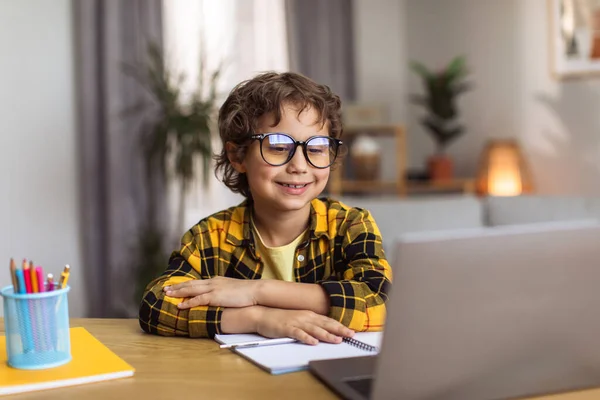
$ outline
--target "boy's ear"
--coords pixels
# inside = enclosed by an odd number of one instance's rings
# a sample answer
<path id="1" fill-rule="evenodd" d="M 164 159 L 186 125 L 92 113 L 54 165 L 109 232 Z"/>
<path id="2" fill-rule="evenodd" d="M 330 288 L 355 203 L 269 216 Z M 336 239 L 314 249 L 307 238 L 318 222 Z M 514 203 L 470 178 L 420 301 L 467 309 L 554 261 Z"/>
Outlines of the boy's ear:
<path id="1" fill-rule="evenodd" d="M 228 141 L 225 145 L 226 152 L 229 160 L 234 169 L 239 173 L 245 173 L 246 169 L 243 163 L 243 159 L 239 159 L 241 158 L 240 150 L 238 146 L 232 142 Z"/>

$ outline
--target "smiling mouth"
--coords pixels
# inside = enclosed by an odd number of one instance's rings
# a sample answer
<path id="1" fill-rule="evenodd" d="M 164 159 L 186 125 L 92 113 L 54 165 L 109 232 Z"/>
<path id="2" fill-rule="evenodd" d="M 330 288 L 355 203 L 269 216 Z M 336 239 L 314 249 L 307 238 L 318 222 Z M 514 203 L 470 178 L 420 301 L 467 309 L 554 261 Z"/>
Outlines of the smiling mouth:
<path id="1" fill-rule="evenodd" d="M 309 183 L 301 184 L 296 184 L 278 183 L 281 185 L 285 187 L 293 188 L 298 189 L 306 187 L 308 184 Z"/>

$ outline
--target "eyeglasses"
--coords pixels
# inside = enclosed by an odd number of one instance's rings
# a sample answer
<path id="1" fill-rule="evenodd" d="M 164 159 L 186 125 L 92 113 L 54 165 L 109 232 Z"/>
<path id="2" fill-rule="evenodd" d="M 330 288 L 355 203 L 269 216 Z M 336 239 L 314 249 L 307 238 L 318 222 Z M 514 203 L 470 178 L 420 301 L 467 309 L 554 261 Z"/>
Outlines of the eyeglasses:
<path id="1" fill-rule="evenodd" d="M 283 133 L 253 134 L 251 138 L 260 142 L 260 149 L 263 160 L 270 165 L 275 166 L 280 166 L 289 162 L 293 157 L 298 146 L 302 146 L 302 148 L 305 158 L 311 166 L 319 169 L 323 169 L 332 165 L 337 157 L 339 148 L 342 144 L 341 140 L 327 136 L 314 136 L 305 141 L 298 141 L 286 134 Z"/>

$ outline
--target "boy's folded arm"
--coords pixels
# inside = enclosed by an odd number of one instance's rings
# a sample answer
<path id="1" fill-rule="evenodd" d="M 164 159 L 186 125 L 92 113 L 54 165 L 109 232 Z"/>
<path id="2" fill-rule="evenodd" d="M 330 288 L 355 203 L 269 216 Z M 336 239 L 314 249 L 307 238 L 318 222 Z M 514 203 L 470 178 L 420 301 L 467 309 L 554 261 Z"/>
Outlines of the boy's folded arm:
<path id="1" fill-rule="evenodd" d="M 274 308 L 302 310 L 309 310 L 322 315 L 327 315 L 329 310 L 329 298 L 323 289 L 317 284 L 290 282 L 274 280 L 263 280 L 258 282 L 258 287 L 256 300 L 258 305 Z"/>
<path id="2" fill-rule="evenodd" d="M 163 290 L 165 286 L 194 279 L 202 279 L 200 275 L 185 259 L 181 254 L 176 252 L 171 255 L 168 268 L 162 275 L 151 282 L 146 288 L 139 311 L 139 324 L 145 332 L 166 336 L 212 337 L 221 331 L 220 327 L 223 307 L 200 306 L 189 309 L 179 309 L 177 306 L 183 299 L 166 296 Z"/>
<path id="3" fill-rule="evenodd" d="M 365 282 L 350 280 L 334 281 L 336 280 L 321 281 L 321 285 L 330 297 L 330 307 L 328 316 L 340 322 L 351 329 L 358 331 L 378 331 L 382 330 L 385 322 L 386 312 L 387 290 L 373 290 L 371 286 L 373 282 Z M 389 287 L 390 281 L 386 278 L 379 279 L 385 289 Z"/>
<path id="4" fill-rule="evenodd" d="M 383 329 L 386 313 L 386 304 L 392 280 L 392 270 L 384 255 L 380 232 L 375 222 L 367 211 L 361 211 L 353 214 L 349 220 L 342 244 L 343 259 L 336 263 L 336 271 L 339 267 L 342 280 L 327 280 L 320 283 L 329 297 L 330 308 L 329 316 L 355 331 L 377 331 Z"/>

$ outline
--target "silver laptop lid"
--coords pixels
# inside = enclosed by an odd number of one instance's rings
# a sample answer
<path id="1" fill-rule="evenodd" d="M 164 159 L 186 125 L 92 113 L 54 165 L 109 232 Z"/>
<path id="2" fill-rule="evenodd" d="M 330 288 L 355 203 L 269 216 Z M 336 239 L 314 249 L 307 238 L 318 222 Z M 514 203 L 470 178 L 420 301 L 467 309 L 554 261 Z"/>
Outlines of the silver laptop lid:
<path id="1" fill-rule="evenodd" d="M 448 233 L 418 234 L 398 241 L 393 285 L 381 353 L 379 357 L 373 399 L 498 399 L 566 391 L 600 385 L 600 225 L 589 222 L 537 224 L 519 227 L 504 227 Z"/>

